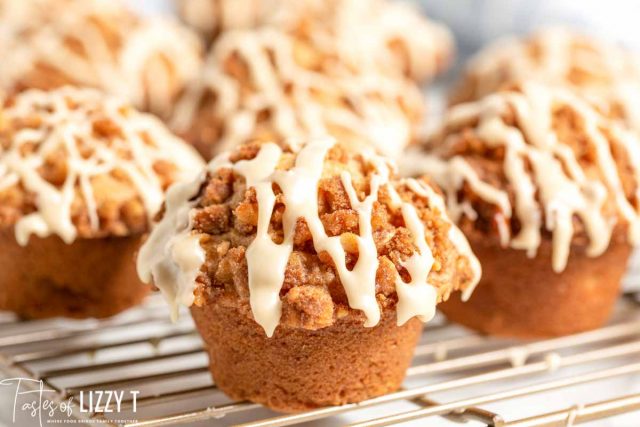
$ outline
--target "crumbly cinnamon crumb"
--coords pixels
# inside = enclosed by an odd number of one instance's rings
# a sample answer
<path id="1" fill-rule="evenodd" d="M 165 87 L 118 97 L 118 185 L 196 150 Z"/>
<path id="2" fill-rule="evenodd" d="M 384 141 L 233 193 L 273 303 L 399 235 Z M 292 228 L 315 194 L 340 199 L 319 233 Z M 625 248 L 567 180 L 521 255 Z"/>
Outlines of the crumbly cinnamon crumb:
<path id="1" fill-rule="evenodd" d="M 206 260 L 196 290 L 195 305 L 204 305 L 211 301 L 222 301 L 231 294 L 234 303 L 246 307 L 248 312 L 249 297 L 247 266 L 245 251 L 255 237 L 258 214 L 256 195 L 253 188 L 247 189 L 243 178 L 223 168 L 209 176 L 207 183 L 202 189 L 200 201 L 193 215 L 194 232 L 202 233 L 201 244 L 206 252 Z M 337 318 L 347 314 L 364 318 L 361 312 L 351 309 L 331 257 L 325 252 L 317 253 L 304 219 L 299 219 L 295 228 L 294 247 L 288 262 L 280 295 L 283 306 L 281 324 L 308 329 L 317 329 L 331 325 Z M 325 160 L 324 171 L 318 187 L 318 213 L 328 235 L 339 236 L 347 255 L 347 268 L 353 268 L 358 258 L 358 249 L 354 237 L 359 231 L 358 215 L 351 207 L 349 198 L 341 182 L 340 173 L 346 170 L 351 174 L 355 188 L 361 198 L 370 192 L 369 179 L 374 170 L 361 155 L 337 144 L 329 151 Z M 394 285 L 399 274 L 406 281 L 408 274 L 401 263 L 417 250 L 411 233 L 405 226 L 400 208 L 393 204 L 386 188 L 382 187 L 375 202 L 371 221 L 379 264 L 376 274 L 376 295 L 379 305 L 384 309 L 391 309 L 398 303 Z M 391 181 L 402 199 L 413 204 L 425 226 L 426 239 L 435 259 L 434 267 L 429 277 L 430 282 L 438 289 L 438 300 L 447 299 L 452 291 L 465 288 L 473 277 L 468 260 L 457 252 L 448 236 L 450 224 L 444 221 L 439 211 L 423 197 L 416 194 L 398 181 Z M 283 241 L 282 214 L 286 207 L 277 188 L 276 204 L 270 225 L 270 235 L 275 242 Z M 231 157 L 233 162 L 254 158 L 261 144 L 256 141 L 236 149 Z M 285 150 L 279 166 L 286 169 L 291 166 L 294 154 Z"/>

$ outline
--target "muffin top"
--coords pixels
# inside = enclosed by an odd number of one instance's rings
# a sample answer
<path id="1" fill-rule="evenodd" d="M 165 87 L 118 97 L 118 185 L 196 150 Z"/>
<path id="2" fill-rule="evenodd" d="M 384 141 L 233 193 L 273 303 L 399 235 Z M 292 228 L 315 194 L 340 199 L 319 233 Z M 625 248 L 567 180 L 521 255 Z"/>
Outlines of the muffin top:
<path id="1" fill-rule="evenodd" d="M 640 63 L 636 56 L 617 45 L 564 28 L 547 28 L 536 32 L 525 38 L 507 38 L 496 41 L 477 54 L 468 63 L 460 87 L 468 90 L 460 92 L 460 102 L 478 99 L 507 85 L 528 80 L 535 80 L 545 84 L 570 86 L 575 89 L 607 89 L 618 81 L 632 77 L 637 78 L 640 71 Z"/>
<path id="2" fill-rule="evenodd" d="M 65 87 L 49 92 L 30 90 L 6 98 L 0 105 L 0 227 L 13 227 L 18 243 L 25 245 L 32 233 L 42 237 L 55 234 L 69 244 L 77 238 L 94 238 L 137 234 L 146 231 L 151 217 L 157 213 L 162 203 L 164 190 L 173 182 L 193 178 L 203 164 L 196 151 L 174 136 L 153 116 L 137 112 L 130 106 L 93 90 Z"/>
<path id="3" fill-rule="evenodd" d="M 454 106 L 447 114 L 443 124 L 421 148 L 422 154 L 413 151 L 407 155 L 405 165 L 407 174 L 429 173 L 445 190 L 450 214 L 466 233 L 494 236 L 504 246 L 527 251 L 529 256 L 535 256 L 542 239 L 551 238 L 553 245 L 552 267 L 558 273 L 565 268 L 572 244 L 586 247 L 587 256 L 597 256 L 606 250 L 616 230 L 627 235 L 629 243 L 638 244 L 640 236 L 639 198 L 640 160 L 640 142 L 637 137 L 610 119 L 600 114 L 587 103 L 570 91 L 526 82 L 515 89 L 490 95 L 478 101 Z"/>
<path id="4" fill-rule="evenodd" d="M 255 28 L 263 26 L 271 26 L 292 31 L 305 31 L 311 33 L 318 42 L 330 43 L 343 62 L 366 63 L 397 72 L 401 71 L 411 78 L 422 81 L 430 79 L 449 65 L 454 49 L 452 36 L 447 28 L 428 19 L 406 3 L 384 0 L 179 0 L 179 10 L 183 20 L 211 39 L 228 30 Z"/>
<path id="5" fill-rule="evenodd" d="M 202 43 L 193 32 L 168 19 L 138 17 L 118 0 L 36 0 L 24 1 L 0 0 L 0 54 L 3 58 L 3 66 L 0 70 L 0 84 L 7 91 L 17 91 L 27 88 L 50 89 L 66 85 L 90 86 L 128 100 L 137 107 L 165 117 L 170 113 L 174 99 L 184 88 L 185 83 L 196 75 L 202 63 Z"/>
<path id="6" fill-rule="evenodd" d="M 195 145 L 205 157 L 210 158 L 214 154 L 251 140 L 273 140 L 330 134 L 344 142 L 356 145 L 372 145 L 386 154 L 397 155 L 413 138 L 421 121 L 424 98 L 415 84 L 401 76 L 389 77 L 373 69 L 352 69 L 333 54 L 318 49 L 315 42 L 305 37 L 298 37 L 274 28 L 226 31 L 214 45 L 199 79 L 189 87 L 177 105 L 171 125 L 173 129 Z"/>
<path id="7" fill-rule="evenodd" d="M 452 104 L 475 100 L 495 91 L 526 81 L 535 81 L 548 85 L 567 87 L 586 99 L 595 107 L 605 114 L 623 120 L 634 129 L 640 130 L 640 57 L 617 45 L 564 28 L 548 28 L 536 32 L 525 38 L 511 38 L 498 41 L 484 49 L 468 62 L 463 77 L 454 90 L 451 98 Z"/>
<path id="8" fill-rule="evenodd" d="M 220 155 L 210 162 L 205 174 L 193 183 L 174 186 L 168 191 L 163 218 L 153 229 L 138 257 L 138 271 L 144 282 L 153 281 L 163 292 L 177 314 L 177 305 L 233 304 L 255 319 L 270 337 L 279 323 L 283 327 L 317 329 L 329 326 L 339 319 L 350 316 L 370 327 L 378 323 L 381 313 L 396 309 L 398 323 L 402 324 L 416 315 L 426 321 L 433 316 L 436 303 L 447 298 L 453 290 L 471 291 L 479 278 L 480 268 L 464 237 L 447 216 L 442 198 L 426 181 L 398 178 L 391 163 L 370 150 L 357 150 L 328 138 L 319 138 L 304 144 L 247 143 Z"/>

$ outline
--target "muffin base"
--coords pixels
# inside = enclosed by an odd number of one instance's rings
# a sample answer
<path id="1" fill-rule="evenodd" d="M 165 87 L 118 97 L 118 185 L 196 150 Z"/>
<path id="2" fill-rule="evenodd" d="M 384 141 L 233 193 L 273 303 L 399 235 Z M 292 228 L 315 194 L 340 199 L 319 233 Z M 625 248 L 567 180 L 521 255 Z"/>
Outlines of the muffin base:
<path id="1" fill-rule="evenodd" d="M 535 258 L 527 258 L 525 251 L 501 248 L 495 241 L 474 236 L 469 239 L 473 250 L 483 266 L 483 277 L 469 300 L 465 302 L 454 296 L 438 307 L 452 321 L 490 335 L 521 338 L 535 338 L 567 335 L 597 328 L 606 323 L 619 295 L 621 282 L 632 249 L 625 243 L 613 241 L 605 253 L 595 258 L 588 257 L 583 247 L 573 247 L 565 270 L 559 274 L 553 271 L 551 265 L 552 245 L 550 239 L 544 239 Z"/>
<path id="2" fill-rule="evenodd" d="M 66 244 L 57 236 L 41 238 L 32 235 L 27 245 L 23 247 L 17 244 L 12 230 L 3 230 L 0 235 L 0 310 L 10 310 L 24 318 L 46 318 L 60 316 L 75 318 L 101 318 L 111 316 L 140 303 L 151 289 L 139 281 L 135 267 L 134 256 L 140 243 L 140 236 L 102 238 L 98 239 L 78 239 L 71 244 Z"/>
<path id="3" fill-rule="evenodd" d="M 197 327 L 205 342 L 210 360 L 210 370 L 217 386 L 232 399 L 257 402 L 279 412 L 296 412 L 320 407 L 357 402 L 394 391 L 399 388 L 404 378 L 422 329 L 422 323 L 414 318 L 399 328 L 396 324 L 395 312 L 385 313 L 377 327 L 366 328 L 359 322 L 351 318 L 340 319 L 332 326 L 315 331 L 278 327 L 270 339 L 258 324 L 234 306 L 210 303 L 202 307 L 192 306 L 191 311 Z"/>

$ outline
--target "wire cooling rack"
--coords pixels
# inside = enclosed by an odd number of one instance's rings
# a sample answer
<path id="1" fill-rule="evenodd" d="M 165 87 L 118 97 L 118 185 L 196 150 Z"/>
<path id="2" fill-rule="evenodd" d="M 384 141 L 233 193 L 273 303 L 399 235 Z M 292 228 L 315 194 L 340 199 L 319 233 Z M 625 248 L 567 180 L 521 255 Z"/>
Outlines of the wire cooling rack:
<path id="1" fill-rule="evenodd" d="M 359 403 L 289 415 L 277 414 L 251 402 L 231 402 L 215 387 L 208 374 L 206 353 L 187 313 L 175 324 L 168 321 L 166 309 L 156 297 L 143 306 L 111 319 L 81 321 L 59 320 L 19 321 L 9 314 L 0 314 L 0 366 L 5 375 L 41 380 L 46 388 L 53 390 L 58 401 L 76 400 L 73 417 L 89 422 L 132 427 L 147 427 L 186 424 L 195 425 L 206 420 L 207 425 L 282 426 L 298 424 L 317 425 L 386 426 L 413 422 L 417 425 L 452 425 L 467 422 L 471 425 L 508 426 L 571 426 L 640 410 L 640 388 L 631 393 L 621 393 L 621 388 L 603 385 L 613 379 L 640 383 L 640 306 L 638 294 L 627 294 L 621 301 L 610 324 L 601 329 L 567 337 L 526 342 L 491 339 L 473 334 L 438 318 L 426 327 L 403 388 L 397 392 Z M 132 393 L 126 394 L 118 414 L 97 413 L 78 404 L 80 394 L 93 390 L 136 391 L 135 404 Z M 536 397 L 533 404 L 522 404 L 515 413 L 501 413 L 492 409 L 497 403 Z M 589 396 L 590 400 L 576 402 L 566 398 L 574 388 L 582 389 L 580 396 Z M 640 420 L 640 411 L 629 419 Z M 562 398 L 554 398 L 560 390 Z"/>

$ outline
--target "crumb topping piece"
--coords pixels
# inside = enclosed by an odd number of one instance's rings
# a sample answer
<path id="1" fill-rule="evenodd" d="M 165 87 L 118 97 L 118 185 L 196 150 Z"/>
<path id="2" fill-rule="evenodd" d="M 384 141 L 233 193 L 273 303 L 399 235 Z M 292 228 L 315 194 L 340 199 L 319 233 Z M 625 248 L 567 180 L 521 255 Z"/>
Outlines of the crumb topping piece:
<path id="1" fill-rule="evenodd" d="M 153 116 L 139 113 L 124 103 L 93 90 L 67 87 L 48 92 L 30 90 L 6 99 L 0 107 L 0 225 L 14 226 L 17 242 L 25 246 L 32 233 L 41 237 L 56 234 L 69 244 L 78 237 L 91 238 L 112 235 L 126 235 L 144 232 L 150 219 L 157 213 L 162 203 L 164 190 L 173 182 L 193 178 L 203 163 L 195 151 L 173 135 Z"/>
<path id="2" fill-rule="evenodd" d="M 178 303 L 203 304 L 208 297 L 223 300 L 231 295 L 238 304 L 246 304 L 256 322 L 271 336 L 279 323 L 312 329 L 328 326 L 337 318 L 354 311 L 362 314 L 365 327 L 378 325 L 382 308 L 395 306 L 399 325 L 416 316 L 427 322 L 434 314 L 437 301 L 447 298 L 452 290 L 473 288 L 479 279 L 480 267 L 465 238 L 447 217 L 442 198 L 424 181 L 396 178 L 390 163 L 370 150 L 357 154 L 329 138 L 319 138 L 297 147 L 282 147 L 274 143 L 247 144 L 232 152 L 225 152 L 211 162 L 205 176 L 190 185 L 170 188 L 164 216 L 141 249 L 138 259 L 138 270 L 142 280 L 154 282 L 168 298 L 176 315 Z"/>
<path id="3" fill-rule="evenodd" d="M 587 255 L 594 257 L 603 253 L 608 246 L 616 226 L 626 227 L 629 242 L 636 244 L 640 242 L 640 201 L 638 197 L 640 178 L 640 142 L 635 136 L 591 108 L 586 102 L 567 90 L 554 89 L 534 83 L 526 83 L 515 90 L 496 93 L 476 102 L 458 105 L 449 111 L 442 126 L 427 143 L 422 154 L 414 152 L 407 154 L 406 171 L 410 174 L 429 173 L 446 192 L 449 211 L 457 223 L 470 222 L 476 230 L 495 230 L 504 246 L 527 251 L 529 256 L 534 257 L 541 242 L 543 231 L 551 233 L 553 244 L 553 269 L 558 272 L 564 271 L 572 244 L 583 234 L 588 238 Z"/>
<path id="4" fill-rule="evenodd" d="M 334 54 L 317 48 L 318 42 L 293 36 L 282 30 L 273 28 L 228 31 L 217 40 L 208 57 L 199 79 L 191 84 L 177 105 L 171 127 L 194 144 L 206 158 L 242 143 L 258 139 L 264 141 L 313 136 L 332 135 L 356 146 L 372 145 L 382 152 L 392 156 L 397 155 L 415 137 L 423 108 L 423 97 L 416 85 L 400 76 L 390 77 L 371 69 L 351 69 L 336 59 Z"/>

